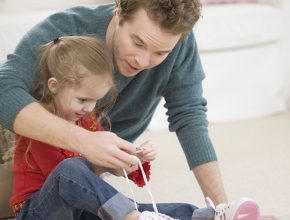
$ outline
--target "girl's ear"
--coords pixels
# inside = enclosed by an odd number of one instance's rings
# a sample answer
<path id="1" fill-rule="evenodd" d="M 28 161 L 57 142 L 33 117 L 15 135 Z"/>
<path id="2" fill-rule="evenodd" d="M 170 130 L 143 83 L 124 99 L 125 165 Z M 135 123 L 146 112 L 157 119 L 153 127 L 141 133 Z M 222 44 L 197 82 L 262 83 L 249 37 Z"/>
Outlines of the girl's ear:
<path id="1" fill-rule="evenodd" d="M 58 85 L 58 80 L 57 82 L 56 78 L 52 77 L 50 79 L 49 77 L 47 84 L 48 82 L 48 88 L 52 94 L 56 94 L 57 93 Z"/>

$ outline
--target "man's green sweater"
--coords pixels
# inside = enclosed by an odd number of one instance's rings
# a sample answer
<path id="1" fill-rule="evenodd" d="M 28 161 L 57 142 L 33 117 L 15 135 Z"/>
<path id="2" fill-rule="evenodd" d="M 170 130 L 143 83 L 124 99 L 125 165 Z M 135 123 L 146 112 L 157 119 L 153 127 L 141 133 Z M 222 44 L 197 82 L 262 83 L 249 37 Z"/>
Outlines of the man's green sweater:
<path id="1" fill-rule="evenodd" d="M 204 75 L 194 37 L 192 32 L 184 42 L 178 43 L 166 59 L 159 65 L 152 69 L 145 70 L 133 77 L 125 77 L 116 71 L 116 78 L 119 94 L 115 104 L 109 115 L 112 123 L 112 131 L 126 140 L 133 141 L 146 129 L 161 98 L 165 98 L 170 131 L 175 131 L 184 151 L 190 168 L 212 161 L 216 160 L 216 155 L 208 134 L 208 123 L 206 117 L 206 101 L 202 96 L 202 82 Z M 93 35 L 98 37 L 105 38 L 108 25 L 113 15 L 115 7 L 113 4 L 88 7 L 75 7 L 52 15 L 37 25 L 24 36 L 13 54 L 8 55 L 7 60 L 0 68 L 0 123 L 11 130 L 15 119 L 19 111 L 27 105 L 36 101 L 30 94 L 33 89 L 39 50 L 42 45 L 58 37 L 72 35 Z"/>

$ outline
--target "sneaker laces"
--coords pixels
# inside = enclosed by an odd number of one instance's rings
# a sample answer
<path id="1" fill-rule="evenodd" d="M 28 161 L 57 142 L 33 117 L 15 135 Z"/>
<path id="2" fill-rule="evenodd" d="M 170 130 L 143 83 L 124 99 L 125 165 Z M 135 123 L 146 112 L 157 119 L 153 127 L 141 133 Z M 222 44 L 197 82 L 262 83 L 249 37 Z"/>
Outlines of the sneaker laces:
<path id="1" fill-rule="evenodd" d="M 148 181 L 141 162 L 139 158 L 137 158 L 138 162 L 145 184 L 146 188 L 151 200 L 154 212 L 150 211 L 143 211 L 140 215 L 139 220 L 180 220 L 178 219 L 174 219 L 169 216 L 166 215 L 158 212 L 157 206 L 150 188 L 149 185 Z M 123 167 L 123 171 L 128 185 L 131 192 L 136 210 L 139 212 L 138 207 L 133 190 L 132 189 L 126 170 Z"/>
<path id="2" fill-rule="evenodd" d="M 138 162 L 139 166 L 141 170 L 142 176 L 144 180 L 146 188 L 147 191 L 150 197 L 155 214 L 156 213 L 161 214 L 158 211 L 155 200 L 154 199 L 153 195 L 149 186 L 148 180 L 147 180 L 145 172 L 144 172 L 142 164 L 139 158 L 136 158 Z M 133 198 L 134 204 L 137 211 L 139 211 L 138 208 L 138 207 L 133 190 L 132 189 L 131 185 L 129 181 L 128 175 L 125 169 L 123 167 L 123 171 L 128 185 Z"/>
<path id="3" fill-rule="evenodd" d="M 215 220 L 227 220 L 226 213 L 229 208 L 230 210 L 230 205 L 228 204 L 221 204 L 217 206 L 215 210 Z"/>
<path id="4" fill-rule="evenodd" d="M 231 205 L 229 204 L 224 203 L 220 204 L 217 206 L 215 206 L 211 199 L 208 197 L 206 197 L 205 200 L 207 207 L 210 207 L 214 209 L 215 211 L 215 220 L 227 220 L 226 215 L 227 210 L 230 209 Z"/>
<path id="5" fill-rule="evenodd" d="M 145 211 L 141 213 L 141 215 L 140 219 L 153 220 L 176 220 L 164 214 L 160 213 L 153 212 L 147 211 Z"/>

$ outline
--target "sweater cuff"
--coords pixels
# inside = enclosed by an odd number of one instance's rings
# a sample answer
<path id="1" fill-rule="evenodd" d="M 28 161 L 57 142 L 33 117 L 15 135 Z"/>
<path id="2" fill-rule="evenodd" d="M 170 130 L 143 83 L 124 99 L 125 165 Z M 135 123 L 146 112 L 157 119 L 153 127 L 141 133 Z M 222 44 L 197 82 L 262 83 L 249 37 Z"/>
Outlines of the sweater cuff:
<path id="1" fill-rule="evenodd" d="M 194 135 L 193 131 L 194 130 L 187 127 L 185 127 L 180 129 L 176 132 L 177 136 L 185 154 L 189 167 L 191 170 L 196 167 L 203 164 L 213 161 L 216 161 L 217 159 L 216 153 L 213 146 L 208 134 L 203 134 L 199 136 Z"/>

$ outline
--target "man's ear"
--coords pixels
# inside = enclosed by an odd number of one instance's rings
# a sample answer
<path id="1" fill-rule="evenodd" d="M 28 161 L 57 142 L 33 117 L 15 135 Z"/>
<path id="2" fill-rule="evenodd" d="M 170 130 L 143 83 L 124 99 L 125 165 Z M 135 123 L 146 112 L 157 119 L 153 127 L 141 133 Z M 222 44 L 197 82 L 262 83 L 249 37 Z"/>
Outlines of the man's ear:
<path id="1" fill-rule="evenodd" d="M 121 5 L 120 0 L 115 0 L 116 9 L 115 12 L 117 14 L 119 14 L 121 10 L 121 8 L 120 3 Z"/>
<path id="2" fill-rule="evenodd" d="M 119 24 L 121 20 L 121 8 L 120 3 L 117 3 L 116 1 L 115 17 L 114 15 L 117 24 Z"/>
<path id="3" fill-rule="evenodd" d="M 56 94 L 57 93 L 58 85 L 58 80 L 57 82 L 56 78 L 52 77 L 50 79 L 49 77 L 47 84 L 48 82 L 48 88 L 52 94 Z"/>
<path id="4" fill-rule="evenodd" d="M 116 7 L 115 14 L 119 16 L 120 16 L 121 10 L 121 8 L 120 3 L 116 5 Z"/>
<path id="5" fill-rule="evenodd" d="M 116 1 L 115 18 L 116 16 L 117 18 L 117 22 L 119 23 L 120 22 L 121 12 L 122 11 L 121 4 L 119 1 Z"/>

